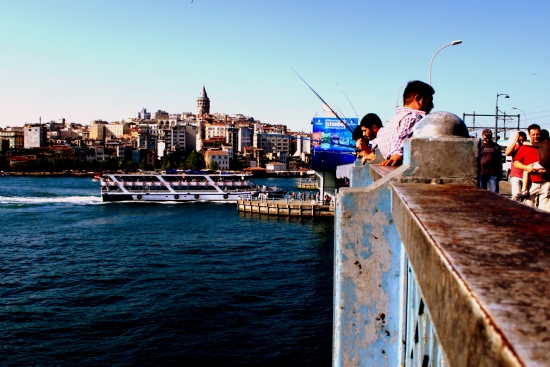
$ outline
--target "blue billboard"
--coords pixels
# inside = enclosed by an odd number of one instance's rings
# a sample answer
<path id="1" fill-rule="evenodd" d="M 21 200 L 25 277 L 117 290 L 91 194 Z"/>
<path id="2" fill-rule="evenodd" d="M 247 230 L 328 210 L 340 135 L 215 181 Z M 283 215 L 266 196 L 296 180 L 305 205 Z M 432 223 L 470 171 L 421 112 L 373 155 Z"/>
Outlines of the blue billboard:
<path id="1" fill-rule="evenodd" d="M 358 118 L 344 118 L 347 128 L 338 118 L 332 117 L 314 117 L 312 121 L 313 126 L 312 139 L 312 169 L 317 170 L 336 170 L 336 166 L 352 163 L 356 160 L 355 153 L 356 145 L 352 137 L 352 132 L 358 125 Z"/>

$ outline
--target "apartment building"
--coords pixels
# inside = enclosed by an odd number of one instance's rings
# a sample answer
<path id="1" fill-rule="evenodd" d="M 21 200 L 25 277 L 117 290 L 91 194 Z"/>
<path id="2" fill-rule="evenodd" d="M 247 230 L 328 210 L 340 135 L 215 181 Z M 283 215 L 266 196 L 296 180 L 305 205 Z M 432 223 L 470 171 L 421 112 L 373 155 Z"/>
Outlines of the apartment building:
<path id="1" fill-rule="evenodd" d="M 24 135 L 24 148 L 28 149 L 32 148 L 41 147 L 47 147 L 47 133 L 48 131 L 47 126 L 40 124 L 36 124 L 34 125 L 26 125 L 23 131 Z"/>
<path id="2" fill-rule="evenodd" d="M 253 137 L 252 146 L 261 149 L 265 152 L 280 153 L 285 153 L 286 155 L 290 155 L 290 143 L 293 136 L 281 134 L 274 134 L 254 133 Z"/>
<path id="3" fill-rule="evenodd" d="M 24 134 L 23 127 L 8 127 L 3 129 L 0 128 L 0 139 L 7 139 L 9 143 L 9 149 L 13 149 L 16 150 L 24 148 Z"/>
<path id="4" fill-rule="evenodd" d="M 205 153 L 204 157 L 205 157 L 206 166 L 209 168 L 212 162 L 216 162 L 220 170 L 229 170 L 229 165 L 230 161 L 228 152 L 221 150 L 212 149 L 208 149 Z"/>

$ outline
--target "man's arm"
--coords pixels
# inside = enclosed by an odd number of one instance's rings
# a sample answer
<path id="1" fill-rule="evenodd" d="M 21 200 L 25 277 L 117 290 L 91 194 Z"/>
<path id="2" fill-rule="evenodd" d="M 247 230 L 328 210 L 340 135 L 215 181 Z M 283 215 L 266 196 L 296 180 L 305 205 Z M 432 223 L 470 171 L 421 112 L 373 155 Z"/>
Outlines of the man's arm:
<path id="1" fill-rule="evenodd" d="M 381 166 L 399 166 L 403 163 L 403 159 L 401 155 L 393 155 L 387 160 L 378 164 Z"/>
<path id="2" fill-rule="evenodd" d="M 535 171 L 532 165 L 526 165 L 516 160 L 516 161 L 513 162 L 515 168 L 525 171 L 530 172 L 528 173 Z"/>
<path id="3" fill-rule="evenodd" d="M 515 149 L 517 142 L 518 142 L 519 134 L 515 134 L 514 140 L 512 141 L 510 145 L 506 148 L 505 153 L 506 156 L 510 156 L 512 154 Z"/>
<path id="4" fill-rule="evenodd" d="M 374 151 L 368 154 L 364 154 L 362 157 L 362 165 L 364 165 L 368 162 L 374 160 L 376 157 L 376 155 Z"/>
<path id="5" fill-rule="evenodd" d="M 412 115 L 404 117 L 399 123 L 398 130 L 397 138 L 391 143 L 391 147 L 387 155 L 391 157 L 398 155 L 402 157 L 403 153 L 403 145 L 404 139 L 409 138 L 412 136 L 413 129 L 417 122 L 421 120 L 424 116 L 424 115 L 419 114 L 415 116 Z"/>
<path id="6" fill-rule="evenodd" d="M 425 116 L 421 114 L 414 116 L 408 116 L 400 121 L 399 126 L 397 139 L 392 142 L 391 148 L 388 155 L 391 157 L 385 161 L 380 163 L 381 166 L 400 166 L 403 161 L 403 143 L 406 138 L 411 138 L 414 126 Z"/>

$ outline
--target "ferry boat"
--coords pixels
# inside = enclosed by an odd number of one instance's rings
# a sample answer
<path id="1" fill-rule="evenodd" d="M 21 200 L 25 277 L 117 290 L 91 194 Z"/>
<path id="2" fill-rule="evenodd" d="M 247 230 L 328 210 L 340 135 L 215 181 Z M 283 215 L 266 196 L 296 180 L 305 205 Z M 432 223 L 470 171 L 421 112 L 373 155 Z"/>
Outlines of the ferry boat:
<path id="1" fill-rule="evenodd" d="M 156 173 L 134 174 L 123 174 L 112 173 L 99 176 L 102 200 L 106 202 L 121 201 L 142 201 L 146 202 L 173 201 L 236 201 L 252 194 L 255 187 L 254 183 L 246 179 L 246 175 L 238 175 L 188 174 L 160 174 Z"/>
<path id="2" fill-rule="evenodd" d="M 297 184 L 297 188 L 300 189 L 318 190 L 318 185 L 316 179 L 312 178 L 310 178 L 306 180 L 299 180 L 299 182 Z"/>
<path id="3" fill-rule="evenodd" d="M 281 199 L 285 197 L 286 191 L 285 191 L 281 188 L 279 188 L 275 186 L 271 187 L 263 185 L 264 186 L 256 186 L 251 196 L 254 197 L 258 197 L 262 196 L 267 199 L 271 198 L 276 199 Z"/>

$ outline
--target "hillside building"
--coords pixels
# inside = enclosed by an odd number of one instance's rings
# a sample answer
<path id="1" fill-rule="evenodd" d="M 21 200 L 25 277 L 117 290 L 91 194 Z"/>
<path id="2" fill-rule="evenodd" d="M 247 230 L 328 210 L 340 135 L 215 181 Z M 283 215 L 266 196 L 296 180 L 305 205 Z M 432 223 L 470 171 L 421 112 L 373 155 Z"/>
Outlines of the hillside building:
<path id="1" fill-rule="evenodd" d="M 40 124 L 34 125 L 28 125 L 23 129 L 24 135 L 24 148 L 28 149 L 32 148 L 43 147 L 47 147 L 47 135 L 48 131 L 47 126 Z"/>

